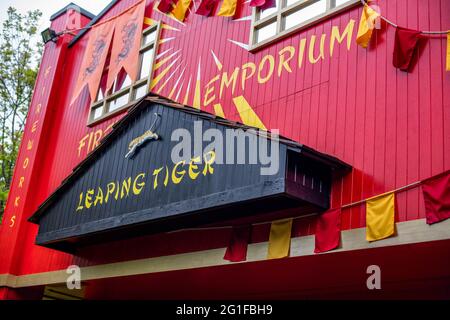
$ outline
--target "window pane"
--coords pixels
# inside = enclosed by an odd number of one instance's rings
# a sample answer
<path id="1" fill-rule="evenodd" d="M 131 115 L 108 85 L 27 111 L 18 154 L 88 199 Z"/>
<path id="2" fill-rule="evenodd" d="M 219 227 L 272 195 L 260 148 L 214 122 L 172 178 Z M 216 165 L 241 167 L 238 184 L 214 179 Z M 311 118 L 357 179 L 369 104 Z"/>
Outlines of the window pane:
<path id="1" fill-rule="evenodd" d="M 141 86 L 136 88 L 135 91 L 135 100 L 142 98 L 147 92 L 147 83 Z"/>
<path id="2" fill-rule="evenodd" d="M 109 112 L 111 112 L 120 108 L 128 103 L 129 98 L 129 94 L 128 93 L 126 94 L 121 96 L 114 99 L 109 102 Z"/>
<path id="3" fill-rule="evenodd" d="M 141 54 L 143 55 L 142 62 L 139 79 L 141 79 L 145 78 L 149 76 L 150 72 L 153 62 L 153 55 L 154 49 L 152 48 Z"/>
<path id="4" fill-rule="evenodd" d="M 155 41 L 156 39 L 156 29 L 153 30 L 145 35 L 144 38 L 144 42 L 143 40 L 144 45 L 149 44 L 151 42 Z"/>
<path id="5" fill-rule="evenodd" d="M 259 19 L 262 19 L 276 12 L 278 12 L 277 11 L 279 7 L 280 0 L 276 0 L 276 6 L 272 8 L 262 9 L 260 10 Z"/>
<path id="6" fill-rule="evenodd" d="M 284 28 L 285 30 L 301 24 L 325 12 L 326 10 L 326 0 L 321 0 L 300 10 L 285 17 L 285 23 Z"/>
<path id="7" fill-rule="evenodd" d="M 94 109 L 93 110 L 93 118 L 94 120 L 99 118 L 102 114 L 103 105 L 102 107 L 102 105 Z"/>
<path id="8" fill-rule="evenodd" d="M 114 89 L 113 91 L 114 93 L 119 91 L 131 85 L 132 82 L 130 77 L 122 70 L 117 77 L 114 84 Z"/>
<path id="9" fill-rule="evenodd" d="M 336 0 L 336 7 L 349 2 L 353 0 Z"/>
<path id="10" fill-rule="evenodd" d="M 286 7 L 291 5 L 292 4 L 297 3 L 303 0 L 287 0 L 286 3 Z"/>
<path id="11" fill-rule="evenodd" d="M 273 23 L 268 25 L 263 27 L 264 28 L 258 29 L 256 31 L 256 42 L 258 43 L 263 41 L 275 35 L 276 33 L 276 22 Z"/>

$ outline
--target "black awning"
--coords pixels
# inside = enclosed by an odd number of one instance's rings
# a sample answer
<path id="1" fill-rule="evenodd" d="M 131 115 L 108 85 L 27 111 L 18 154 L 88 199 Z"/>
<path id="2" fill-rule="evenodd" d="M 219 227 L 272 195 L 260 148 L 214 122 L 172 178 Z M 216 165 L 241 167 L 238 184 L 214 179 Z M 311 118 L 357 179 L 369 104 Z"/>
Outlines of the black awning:
<path id="1" fill-rule="evenodd" d="M 330 202 L 331 182 L 335 173 L 349 170 L 350 166 L 335 158 L 321 153 L 288 139 L 271 137 L 268 133 L 172 102 L 158 96 L 149 95 L 137 103 L 93 152 L 85 159 L 50 197 L 44 202 L 29 220 L 40 225 L 36 243 L 41 245 L 67 251 L 82 243 L 98 242 L 133 235 L 165 231 L 263 214 L 294 207 L 301 207 L 304 214 L 327 210 Z M 173 163 L 171 155 L 177 142 L 170 139 L 175 129 L 182 129 L 194 137 L 199 122 L 203 130 L 212 129 L 223 134 L 225 145 L 230 145 L 226 130 L 234 130 L 233 148 L 222 151 L 223 164 L 218 161 L 221 151 L 205 148 L 210 142 L 203 142 L 200 154 L 192 141 L 192 157 Z M 268 151 L 272 145 L 277 144 L 279 152 L 279 165 L 276 174 L 263 175 L 261 169 L 268 166 L 259 159 L 251 160 L 253 155 L 248 152 L 240 163 L 237 159 L 239 148 L 238 141 L 244 141 L 248 151 L 251 141 L 259 143 L 264 140 Z"/>

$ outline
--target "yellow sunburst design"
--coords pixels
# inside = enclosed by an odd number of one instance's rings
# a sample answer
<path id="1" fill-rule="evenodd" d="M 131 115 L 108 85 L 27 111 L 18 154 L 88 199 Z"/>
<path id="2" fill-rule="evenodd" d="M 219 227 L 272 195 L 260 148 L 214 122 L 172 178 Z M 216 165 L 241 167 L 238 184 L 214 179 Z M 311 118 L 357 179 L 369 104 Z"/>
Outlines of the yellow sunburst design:
<path id="1" fill-rule="evenodd" d="M 180 64 L 176 66 L 176 67 L 171 74 L 167 77 L 163 83 L 158 89 L 156 92 L 156 93 L 160 94 L 163 89 L 167 84 L 172 77 L 173 77 L 180 67 L 181 66 Z"/>
<path id="2" fill-rule="evenodd" d="M 182 76 L 183 76 L 186 69 L 186 67 L 184 67 L 180 75 L 176 81 L 172 89 L 169 94 L 168 98 L 171 99 L 172 99 L 173 96 L 177 87 L 181 80 Z"/>
<path id="3" fill-rule="evenodd" d="M 238 97 L 233 98 L 233 102 L 236 107 L 237 110 L 243 123 L 247 125 L 259 128 L 265 130 L 267 130 L 265 126 L 261 120 L 257 115 L 246 99 L 242 96 L 238 96 Z"/>
<path id="4" fill-rule="evenodd" d="M 225 118 L 225 116 L 223 110 L 223 109 L 220 103 L 216 104 L 214 104 L 214 107 L 215 115 L 220 117 Z"/>
<path id="5" fill-rule="evenodd" d="M 181 50 L 178 50 L 174 52 L 167 57 L 161 60 L 154 65 L 154 70 L 157 70 L 158 69 L 168 61 L 180 51 Z"/>
<path id="6" fill-rule="evenodd" d="M 178 60 L 181 57 L 177 57 L 170 65 L 154 78 L 151 82 L 150 87 L 150 89 L 151 91 L 170 70 Z M 160 91 L 159 89 L 158 91 Z"/>
<path id="7" fill-rule="evenodd" d="M 166 32 L 161 32 L 161 37 L 157 44 L 165 44 L 162 52 L 156 52 L 155 55 L 154 71 L 161 71 L 151 80 L 150 89 L 160 94 L 168 84 L 170 80 L 176 77 L 176 81 L 170 89 L 168 94 L 168 98 L 184 104 L 193 106 L 194 108 L 201 109 L 201 74 L 202 66 L 200 57 L 196 70 L 191 73 L 186 71 L 191 69 L 185 63 L 177 62 L 183 60 L 183 52 L 172 45 L 179 37 L 175 32 L 183 32 L 183 27 L 177 28 L 163 22 L 160 27 L 165 31 L 169 31 L 165 37 Z M 267 130 L 266 127 L 244 96 L 240 95 L 231 99 L 241 119 L 244 124 Z M 171 14 L 163 14 L 157 8 L 160 1 L 155 1 L 154 6 L 154 10 L 175 22 L 180 26 L 186 27 L 186 24 L 178 20 Z M 248 44 L 240 41 L 240 40 L 229 39 L 223 39 L 243 50 L 249 50 Z M 215 115 L 225 118 L 225 114 L 221 102 L 216 102 L 213 106 Z M 211 49 L 211 54 L 218 71 L 222 71 L 224 67 L 218 55 Z M 233 20 L 233 23 L 246 23 L 251 20 L 251 16 L 247 16 Z M 199 4 L 193 0 L 193 7 L 189 9 L 192 15 L 196 10 Z M 145 18 L 145 24 L 152 24 L 156 23 L 155 19 Z M 180 66 L 184 66 L 182 70 Z"/>

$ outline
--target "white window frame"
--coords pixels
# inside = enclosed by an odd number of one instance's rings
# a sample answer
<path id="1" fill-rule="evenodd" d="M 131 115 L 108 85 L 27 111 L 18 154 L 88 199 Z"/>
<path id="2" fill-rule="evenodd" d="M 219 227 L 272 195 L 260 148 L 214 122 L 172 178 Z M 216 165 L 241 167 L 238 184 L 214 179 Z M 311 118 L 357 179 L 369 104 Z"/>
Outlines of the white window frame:
<path id="1" fill-rule="evenodd" d="M 146 93 L 149 93 L 150 83 L 153 78 L 154 64 L 156 57 L 161 30 L 161 23 L 160 21 L 151 25 L 142 31 L 141 48 L 140 47 L 139 63 L 137 63 L 138 71 L 140 71 L 142 66 L 143 52 L 153 48 L 153 56 L 149 73 L 147 77 L 136 81 L 116 92 L 110 94 L 95 102 L 91 103 L 88 119 L 88 126 L 91 126 L 111 117 L 124 110 L 130 107 L 136 100 L 135 98 L 137 89 L 143 86 L 146 86 Z M 109 111 L 110 102 L 128 93 L 128 102 L 122 106 L 112 111 Z M 154 40 L 146 44 L 144 43 L 145 39 L 145 36 L 152 32 L 156 32 Z M 94 111 L 98 108 L 102 108 L 102 115 L 94 119 Z"/>
<path id="2" fill-rule="evenodd" d="M 331 16 L 348 9 L 361 3 L 360 0 L 352 0 L 336 7 L 336 0 L 326 0 L 326 10 L 325 12 L 291 28 L 284 30 L 284 17 L 315 3 L 321 0 L 300 0 L 286 7 L 287 0 L 280 0 L 280 5 L 277 11 L 266 17 L 259 19 L 259 17 L 261 10 L 258 8 L 253 8 L 252 13 L 252 18 L 249 44 L 250 52 L 256 51 L 264 47 L 303 29 L 307 28 L 328 18 Z M 271 24 L 272 23 L 276 23 L 276 34 L 273 36 L 260 42 L 256 42 L 257 30 L 263 27 Z"/>

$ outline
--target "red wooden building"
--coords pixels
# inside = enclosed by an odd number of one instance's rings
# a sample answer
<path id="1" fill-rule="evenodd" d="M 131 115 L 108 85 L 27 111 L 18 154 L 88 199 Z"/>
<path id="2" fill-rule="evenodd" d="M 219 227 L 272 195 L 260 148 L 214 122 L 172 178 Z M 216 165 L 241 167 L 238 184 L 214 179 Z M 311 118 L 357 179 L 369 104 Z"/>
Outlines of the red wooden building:
<path id="1" fill-rule="evenodd" d="M 4 299 L 81 298 L 90 299 L 121 299 L 270 298 L 274 299 L 349 298 L 450 298 L 450 219 L 429 226 L 420 184 L 402 188 L 450 170 L 450 73 L 446 71 L 447 36 L 427 35 L 420 40 L 408 72 L 395 68 L 392 63 L 396 29 L 382 20 L 366 49 L 355 43 L 363 7 L 359 0 L 324 0 L 314 1 L 278 0 L 276 7 L 263 10 L 250 6 L 250 1 L 238 0 L 234 17 L 197 15 L 201 0 L 192 0 L 184 22 L 158 10 L 158 2 L 147 0 L 138 59 L 134 63 L 138 77 L 132 80 L 121 70 L 110 91 L 106 89 L 107 75 L 113 61 L 107 58 L 96 98 L 92 100 L 86 88 L 77 96 L 75 90 L 93 26 L 112 21 L 138 2 L 134 0 L 114 0 L 96 17 L 70 4 L 52 16 L 50 28 L 56 32 L 71 30 L 46 43 L 5 212 L 0 229 L 0 297 Z M 323 254 L 314 254 L 314 238 L 319 212 L 304 211 L 304 206 L 274 207 L 269 213 L 245 215 L 232 206 L 233 216 L 218 215 L 214 221 L 195 220 L 145 231 L 130 229 L 125 236 L 97 236 L 95 241 L 74 240 L 70 248 L 37 241 L 39 226 L 28 221 L 35 212 L 47 209 L 40 204 L 58 201 L 60 185 L 67 186 L 94 165 L 101 155 L 108 152 L 106 140 L 114 141 L 134 119 L 130 113 L 151 100 L 164 106 L 161 110 L 186 105 L 189 112 L 237 126 L 243 125 L 279 130 L 289 144 L 309 147 L 316 157 L 352 168 L 344 174 L 333 176 L 328 207 L 341 209 L 340 222 L 341 236 L 339 248 Z M 442 0 L 380 0 L 376 4 L 382 16 L 405 28 L 438 31 L 450 29 L 450 2 Z M 394 236 L 378 241 L 366 242 L 366 199 L 396 189 Z M 267 249 L 272 220 L 294 216 L 289 257 L 267 260 Z M 233 263 L 223 259 L 232 231 L 230 226 L 244 222 L 253 226 L 245 262 Z M 82 290 L 66 290 L 67 268 L 73 264 L 81 268 Z M 381 290 L 367 288 L 368 269 L 373 264 L 381 269 Z M 108 170 L 118 170 L 113 160 Z M 161 97 L 145 96 L 149 91 Z"/>

